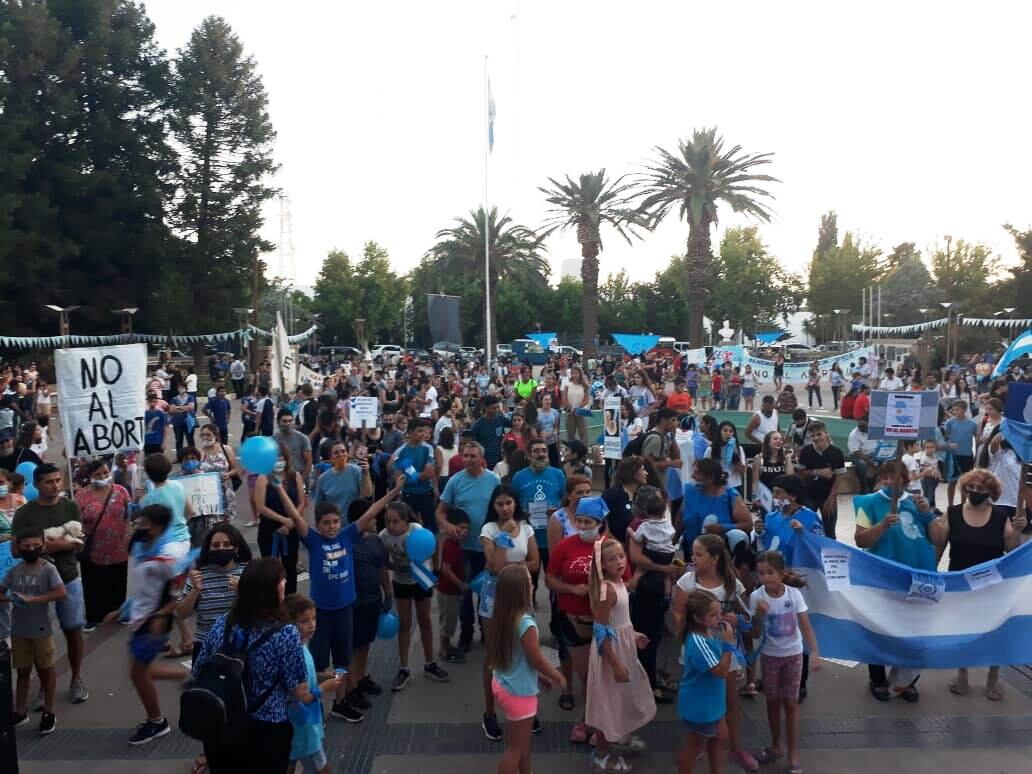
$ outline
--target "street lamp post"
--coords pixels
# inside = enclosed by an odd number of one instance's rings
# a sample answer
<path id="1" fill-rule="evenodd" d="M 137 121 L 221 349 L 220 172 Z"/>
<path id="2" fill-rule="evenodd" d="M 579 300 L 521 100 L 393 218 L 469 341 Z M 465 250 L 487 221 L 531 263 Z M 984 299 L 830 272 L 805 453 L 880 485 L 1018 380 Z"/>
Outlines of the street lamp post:
<path id="1" fill-rule="evenodd" d="M 255 349 L 253 346 L 251 337 L 241 333 L 241 351 L 240 355 L 245 356 L 245 362 L 247 362 L 249 370 L 254 373 L 256 369 L 256 364 L 254 355 Z M 238 329 L 242 331 L 246 331 L 248 326 L 249 316 L 255 312 L 254 308 L 236 307 L 233 310 L 237 316 L 238 322 Z"/>
<path id="2" fill-rule="evenodd" d="M 111 310 L 113 314 L 121 315 L 121 333 L 123 337 L 127 342 L 131 342 L 133 330 L 133 317 L 139 310 L 139 308 L 123 308 Z"/>
<path id="3" fill-rule="evenodd" d="M 940 305 L 944 307 L 947 314 L 947 318 L 945 340 L 945 351 L 946 367 L 948 368 L 951 362 L 950 359 L 950 334 L 952 315 L 952 307 L 955 305 L 951 302 L 940 302 Z M 949 244 L 950 237 L 947 237 L 947 243 Z"/>
<path id="4" fill-rule="evenodd" d="M 71 312 L 80 308 L 80 304 L 67 307 L 61 307 L 47 303 L 44 307 L 59 314 L 59 335 L 63 340 L 63 344 L 65 348 L 70 347 L 70 321 L 69 316 Z"/>

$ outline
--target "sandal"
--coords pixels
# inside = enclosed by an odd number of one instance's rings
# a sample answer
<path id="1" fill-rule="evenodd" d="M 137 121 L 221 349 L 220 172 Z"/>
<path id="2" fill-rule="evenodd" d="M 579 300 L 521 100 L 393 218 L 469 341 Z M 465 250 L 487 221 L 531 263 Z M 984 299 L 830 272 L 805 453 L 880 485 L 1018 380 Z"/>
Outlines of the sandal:
<path id="1" fill-rule="evenodd" d="M 758 691 L 754 682 L 748 682 L 738 690 L 739 695 L 745 698 L 753 698 L 757 696 Z"/>
<path id="2" fill-rule="evenodd" d="M 789 766 L 786 770 L 786 774 L 803 774 L 803 767 L 799 764 L 794 764 Z"/>
<path id="3" fill-rule="evenodd" d="M 164 658 L 169 659 L 173 659 L 191 657 L 193 648 L 192 645 L 188 647 L 184 646 L 174 646 L 169 648 L 167 652 L 164 653 Z"/>
<path id="4" fill-rule="evenodd" d="M 985 696 L 991 701 L 1001 701 L 1004 697 L 1003 689 L 997 684 L 986 685 Z"/>
<path id="5" fill-rule="evenodd" d="M 955 680 L 950 682 L 949 689 L 952 694 L 960 696 L 966 695 L 969 691 L 969 686 L 966 680 Z"/>
<path id="6" fill-rule="evenodd" d="M 593 770 L 607 772 L 630 772 L 634 769 L 620 756 L 616 756 L 614 761 L 612 753 L 601 757 L 594 754 L 592 756 L 592 766 Z"/>
<path id="7" fill-rule="evenodd" d="M 570 739 L 571 743 L 578 744 L 585 744 L 588 740 L 588 729 L 584 722 L 578 722 L 573 728 L 571 732 Z"/>
<path id="8" fill-rule="evenodd" d="M 761 750 L 754 756 L 757 762 L 761 765 L 772 764 L 783 757 L 783 753 L 770 747 L 766 747 Z"/>
<path id="9" fill-rule="evenodd" d="M 891 698 L 888 686 L 879 684 L 869 683 L 869 689 L 873 697 L 879 701 L 884 702 L 888 702 Z"/>
<path id="10" fill-rule="evenodd" d="M 648 749 L 644 740 L 636 734 L 632 734 L 625 740 L 611 743 L 611 747 L 619 752 L 636 753 L 643 752 Z"/>
<path id="11" fill-rule="evenodd" d="M 558 706 L 565 711 L 572 711 L 575 707 L 575 703 L 574 696 L 569 693 L 559 695 Z"/>

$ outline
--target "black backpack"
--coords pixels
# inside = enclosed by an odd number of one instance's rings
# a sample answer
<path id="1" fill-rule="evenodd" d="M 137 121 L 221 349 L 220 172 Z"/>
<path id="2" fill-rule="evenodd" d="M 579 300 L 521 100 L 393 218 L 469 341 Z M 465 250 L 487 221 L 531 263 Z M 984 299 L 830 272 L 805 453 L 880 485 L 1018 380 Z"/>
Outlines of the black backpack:
<path id="1" fill-rule="evenodd" d="M 248 657 L 283 627 L 278 625 L 266 630 L 251 642 L 239 648 L 232 641 L 232 627 L 227 624 L 222 646 L 201 668 L 180 697 L 180 730 L 185 734 L 203 742 L 217 742 L 221 745 L 233 743 L 244 735 L 250 715 L 266 703 L 275 688 L 275 684 L 251 702 L 248 689 L 251 679 Z"/>
<path id="2" fill-rule="evenodd" d="M 636 438 L 630 441 L 625 447 L 622 453 L 622 457 L 637 456 L 642 456 L 642 452 L 646 439 L 651 435 L 663 436 L 663 434 L 655 430 L 651 430 L 647 432 L 639 434 Z"/>

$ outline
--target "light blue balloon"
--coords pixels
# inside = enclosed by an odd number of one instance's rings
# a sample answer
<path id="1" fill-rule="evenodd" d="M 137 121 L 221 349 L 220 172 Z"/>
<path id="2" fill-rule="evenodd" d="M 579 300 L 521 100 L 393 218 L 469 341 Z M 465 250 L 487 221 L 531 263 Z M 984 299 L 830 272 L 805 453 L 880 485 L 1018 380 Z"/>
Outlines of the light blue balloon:
<path id="1" fill-rule="evenodd" d="M 377 638 L 387 640 L 392 639 L 397 636 L 400 629 L 400 621 L 398 615 L 391 611 L 380 614 L 377 631 Z"/>
<path id="2" fill-rule="evenodd" d="M 24 489 L 23 494 L 27 501 L 35 501 L 38 497 L 38 491 L 35 486 L 31 481 L 27 481 Z"/>
<path id="3" fill-rule="evenodd" d="M 436 549 L 436 541 L 432 532 L 424 528 L 420 528 L 412 531 L 408 536 L 406 540 L 406 551 L 409 558 L 415 562 L 422 562 L 430 558 L 434 553 Z"/>
<path id="4" fill-rule="evenodd" d="M 246 440 L 242 446 L 240 455 L 242 463 L 249 472 L 259 475 L 267 475 L 273 472 L 274 466 L 279 456 L 279 447 L 271 438 L 264 436 L 255 436 Z"/>
<path id="5" fill-rule="evenodd" d="M 37 463 L 30 461 L 21 462 L 14 471 L 24 476 L 27 483 L 33 481 L 33 473 L 37 466 Z"/>

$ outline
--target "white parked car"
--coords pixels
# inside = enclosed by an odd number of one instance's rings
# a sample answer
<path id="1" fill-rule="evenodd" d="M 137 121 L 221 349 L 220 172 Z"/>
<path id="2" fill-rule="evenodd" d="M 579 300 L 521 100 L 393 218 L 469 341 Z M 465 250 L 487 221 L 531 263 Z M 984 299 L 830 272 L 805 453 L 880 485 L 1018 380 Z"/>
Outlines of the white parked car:
<path id="1" fill-rule="evenodd" d="M 566 345 L 561 345 L 556 348 L 556 352 L 561 355 L 581 357 L 584 353 L 580 350 L 572 346 Z"/>
<path id="2" fill-rule="evenodd" d="M 370 354 L 372 360 L 380 359 L 386 363 L 391 363 L 399 359 L 403 351 L 402 347 L 398 345 L 386 344 L 378 344 L 371 349 Z"/>
<path id="3" fill-rule="evenodd" d="M 500 356 L 505 355 L 511 355 L 513 351 L 511 344 L 503 344 L 501 343 L 496 345 L 496 355 Z"/>

